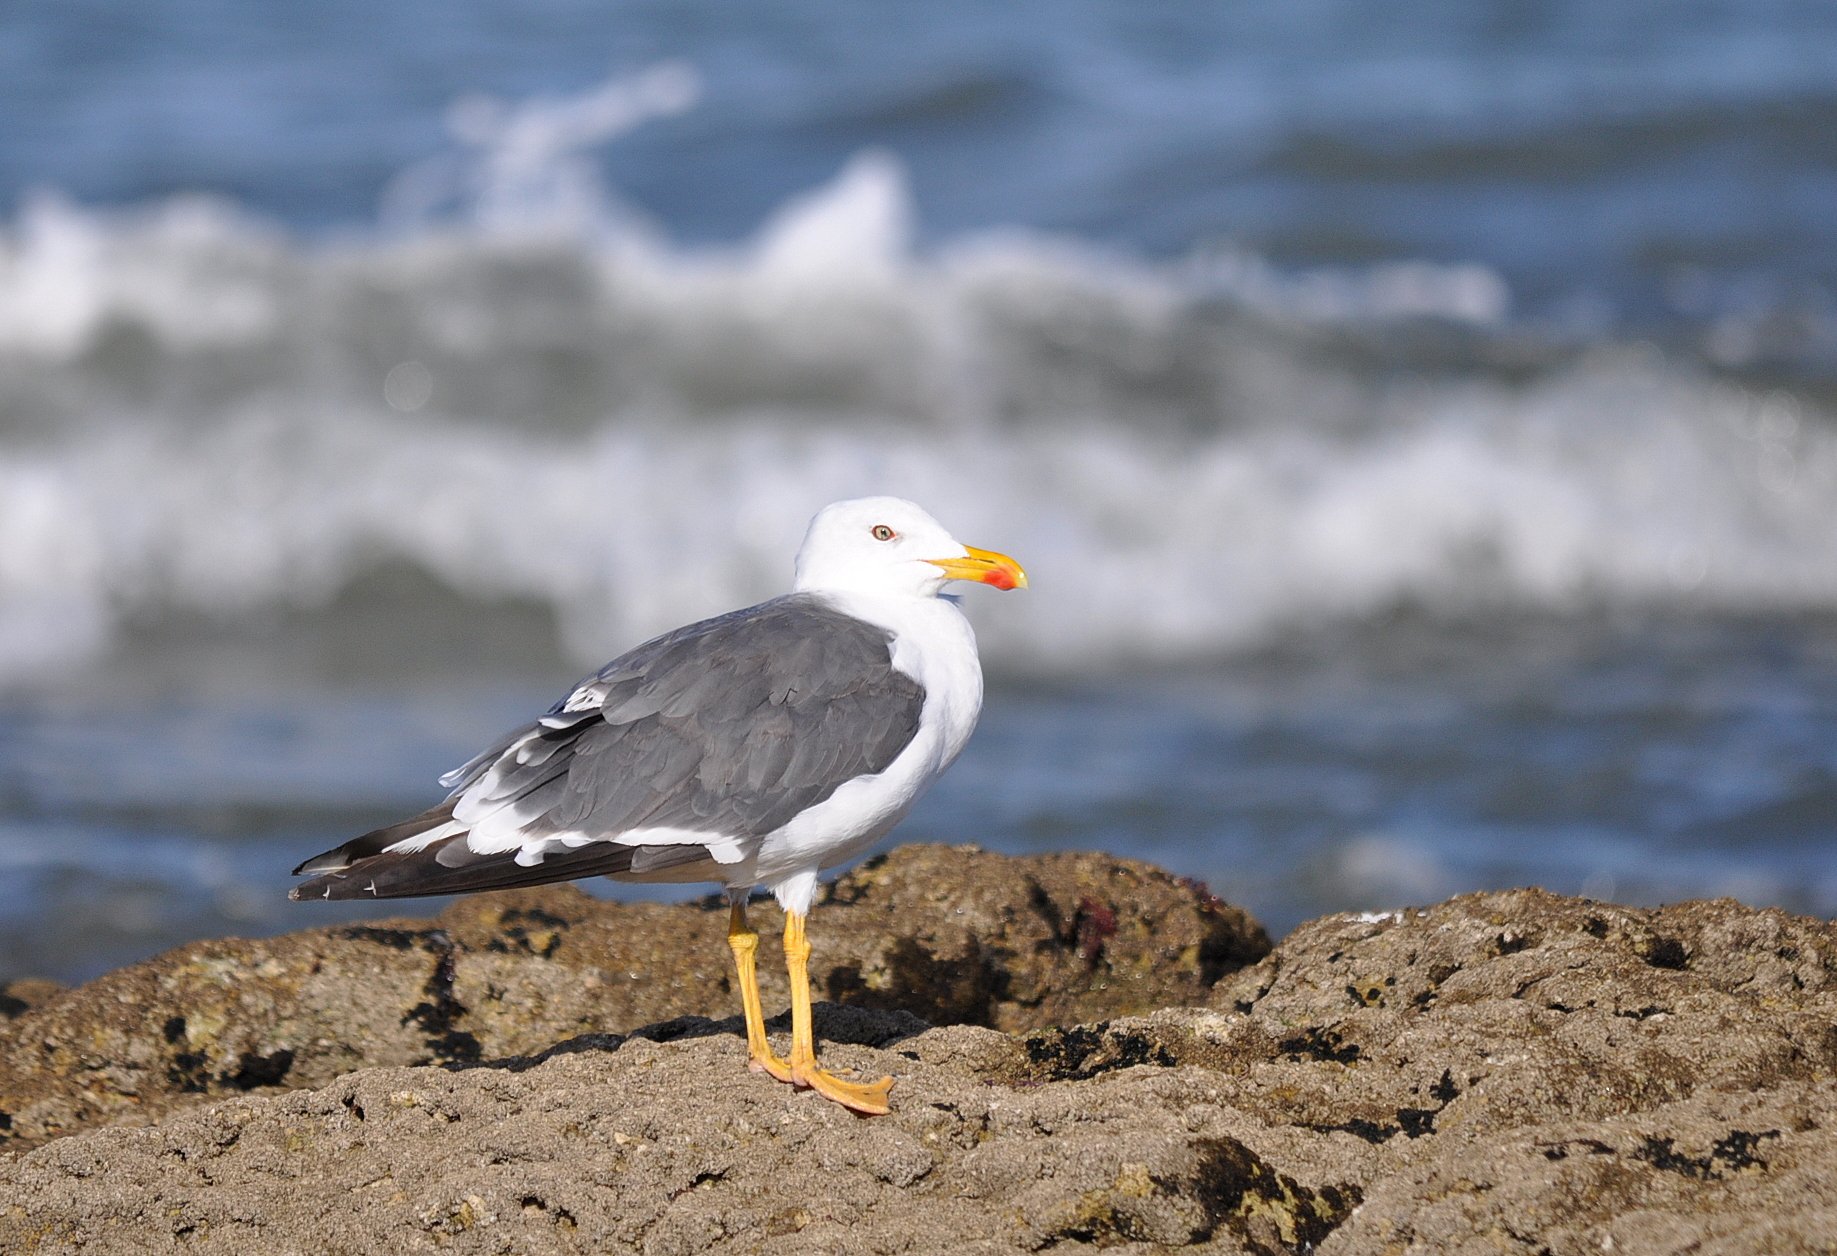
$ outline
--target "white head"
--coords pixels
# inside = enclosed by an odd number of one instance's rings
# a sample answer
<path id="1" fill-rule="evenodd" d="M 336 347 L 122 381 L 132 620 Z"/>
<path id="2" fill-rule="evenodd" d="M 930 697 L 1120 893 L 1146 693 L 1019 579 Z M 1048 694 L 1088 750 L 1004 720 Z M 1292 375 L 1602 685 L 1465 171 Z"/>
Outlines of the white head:
<path id="1" fill-rule="evenodd" d="M 872 497 L 837 502 L 823 508 L 812 520 L 796 559 L 795 590 L 832 590 L 936 596 L 948 580 L 971 580 L 1006 589 L 1027 586 L 1027 577 L 1018 563 L 1004 555 L 962 545 L 916 503 L 893 497 Z"/>

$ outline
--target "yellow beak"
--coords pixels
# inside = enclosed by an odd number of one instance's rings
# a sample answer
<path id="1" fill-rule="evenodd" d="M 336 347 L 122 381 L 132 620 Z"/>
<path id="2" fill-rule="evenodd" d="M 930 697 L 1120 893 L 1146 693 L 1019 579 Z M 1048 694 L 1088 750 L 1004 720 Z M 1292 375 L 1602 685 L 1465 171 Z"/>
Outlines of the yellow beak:
<path id="1" fill-rule="evenodd" d="M 957 558 L 924 560 L 943 569 L 948 578 L 984 583 L 1005 591 L 1028 586 L 1028 579 L 1024 570 L 1017 561 L 1007 555 L 966 546 L 967 555 Z"/>

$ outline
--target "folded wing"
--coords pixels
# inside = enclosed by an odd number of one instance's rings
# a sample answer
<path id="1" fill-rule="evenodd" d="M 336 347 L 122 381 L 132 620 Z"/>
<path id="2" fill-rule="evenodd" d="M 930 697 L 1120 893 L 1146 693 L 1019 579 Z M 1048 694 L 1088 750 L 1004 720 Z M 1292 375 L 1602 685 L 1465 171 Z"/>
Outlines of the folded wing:
<path id="1" fill-rule="evenodd" d="M 631 879 L 724 880 L 720 869 L 755 852 L 761 839 L 853 778 L 884 772 L 917 732 L 925 698 L 921 685 L 892 666 L 891 640 L 884 630 L 841 613 L 815 594 L 794 594 L 677 630 L 629 651 L 580 685 L 547 713 L 441 780 L 453 790 L 443 804 L 408 820 L 368 833 L 301 864 L 293 897 L 390 897 L 453 893 L 602 875 Z"/>

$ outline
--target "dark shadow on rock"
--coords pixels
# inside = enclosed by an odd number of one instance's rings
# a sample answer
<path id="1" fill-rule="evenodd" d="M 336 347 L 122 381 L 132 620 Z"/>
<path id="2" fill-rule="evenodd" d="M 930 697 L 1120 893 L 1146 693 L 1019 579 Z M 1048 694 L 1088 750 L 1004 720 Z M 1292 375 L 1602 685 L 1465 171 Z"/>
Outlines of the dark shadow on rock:
<path id="1" fill-rule="evenodd" d="M 67 988 L 59 983 L 40 979 L 18 979 L 0 983 L 0 1021 L 11 1020 L 65 992 Z"/>
<path id="2" fill-rule="evenodd" d="M 745 1025 L 739 1015 L 718 1020 L 690 1014 L 642 1026 L 623 1034 L 598 1032 L 577 1035 L 534 1053 L 486 1060 L 457 1060 L 442 1062 L 438 1067 L 455 1072 L 492 1068 L 520 1074 L 555 1058 L 567 1055 L 616 1052 L 628 1042 L 638 1040 L 665 1043 L 720 1036 L 731 1037 L 736 1041 L 736 1060 L 745 1060 Z M 812 1009 L 819 1054 L 824 1042 L 886 1049 L 931 1028 L 911 1014 L 817 1002 Z M 767 1020 L 767 1029 L 782 1037 L 790 1032 L 790 1017 L 788 1012 Z"/>

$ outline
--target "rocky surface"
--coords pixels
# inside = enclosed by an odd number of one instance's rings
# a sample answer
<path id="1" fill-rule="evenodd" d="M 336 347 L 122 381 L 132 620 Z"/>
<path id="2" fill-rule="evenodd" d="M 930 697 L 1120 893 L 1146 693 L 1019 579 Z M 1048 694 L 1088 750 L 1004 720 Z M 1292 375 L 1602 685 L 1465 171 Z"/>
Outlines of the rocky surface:
<path id="1" fill-rule="evenodd" d="M 725 958 L 718 915 L 689 908 L 610 908 L 569 898 L 476 900 L 442 916 L 440 945 L 407 928 L 403 946 L 324 931 L 263 943 L 197 945 L 68 993 L 42 991 L 0 1026 L 0 1096 L 41 1096 L 40 1123 L 0 1156 L 0 1249 L 9 1252 L 990 1252 L 1101 1248 L 1235 1252 L 1830 1252 L 1837 1226 L 1837 926 L 1718 900 L 1645 911 L 1524 890 L 1465 896 L 1424 910 L 1312 921 L 1247 968 L 1258 934 L 1247 918 L 1148 868 L 1089 856 L 1036 861 L 910 848 L 845 880 L 815 920 L 831 950 L 818 1017 L 828 1063 L 896 1076 L 892 1116 L 866 1120 L 744 1070 L 738 1022 L 669 1013 L 723 1006 L 724 982 L 672 946 Z M 167 1042 L 164 1025 L 202 998 L 218 1015 L 199 1093 L 159 1076 L 187 1041 Z M 441 964 L 476 1050 L 446 1047 L 414 1010 Z M 645 1004 L 593 932 L 602 927 L 660 964 Z M 284 1076 L 234 1079 L 242 1043 L 296 1053 Z M 91 1130 L 52 1139 L 43 1111 L 84 1103 Z M 195 975 L 235 960 L 234 986 L 264 992 L 245 1006 Z M 333 1002 L 305 956 L 322 955 L 341 986 L 372 984 Z M 265 1038 L 235 1037 L 241 1016 L 263 1018 Z M 127 1104 L 130 1080 L 153 1097 Z"/>
<path id="2" fill-rule="evenodd" d="M 1837 1239 L 1837 925 L 1717 899 L 1648 911 L 1522 890 L 1464 896 L 1432 908 L 1367 918 L 1329 917 L 1301 927 L 1260 964 L 1219 983 L 1211 1004 L 1242 1015 L 1274 1040 L 1275 1054 L 1238 1074 L 1232 1100 L 1267 1120 L 1366 1144 L 1379 1153 L 1372 1176 L 1357 1180 L 1363 1203 L 1322 1251 L 1828 1252 Z"/>
<path id="3" fill-rule="evenodd" d="M 99 1124 L 138 1123 L 227 1094 L 321 1086 L 357 1068 L 380 1065 L 465 1064 L 535 1052 L 581 1034 L 622 1032 L 677 1016 L 737 1013 L 724 905 L 609 904 L 564 885 L 463 899 L 434 919 L 315 929 L 264 940 L 217 939 L 188 945 L 62 994 L 46 983 L 18 982 L 0 991 L 17 1013 L 0 1021 L 0 1147 L 24 1147 Z M 972 1024 L 1010 1030 L 1090 1020 L 1204 1000 L 1218 979 L 1267 953 L 1268 937 L 1248 915 L 1149 865 L 1085 853 L 1012 859 L 970 848 L 911 846 L 869 862 L 828 887 L 810 919 L 816 996 L 852 1006 L 912 1012 L 932 1024 Z M 750 912 L 761 935 L 760 981 L 767 1008 L 789 1005 L 784 971 L 773 942 L 783 918 L 768 899 Z"/>

